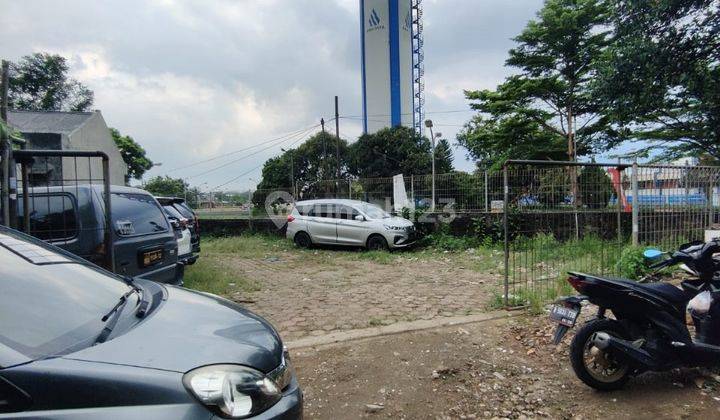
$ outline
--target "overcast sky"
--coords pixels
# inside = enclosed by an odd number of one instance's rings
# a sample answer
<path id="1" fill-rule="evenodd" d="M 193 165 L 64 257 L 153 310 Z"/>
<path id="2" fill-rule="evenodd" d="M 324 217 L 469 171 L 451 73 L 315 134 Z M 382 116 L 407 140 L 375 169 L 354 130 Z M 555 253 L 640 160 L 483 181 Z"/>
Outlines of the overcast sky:
<path id="1" fill-rule="evenodd" d="M 290 137 L 265 151 L 261 146 L 181 170 L 172 170 L 306 128 L 333 117 L 333 96 L 340 96 L 340 115 L 354 116 L 361 115 L 359 0 L 220 0 L 24 1 L 0 0 L 0 55 L 13 61 L 27 54 L 40 51 L 58 53 L 69 59 L 72 75 L 95 91 L 95 108 L 101 110 L 108 125 L 134 137 L 161 166 L 151 170 L 145 177 L 161 174 L 189 178 L 189 182 L 206 190 L 236 177 L 226 188 L 245 189 L 260 177 L 260 164 L 301 137 Z M 444 136 L 454 142 L 455 133 L 473 114 L 469 112 L 441 113 L 469 108 L 462 89 L 493 88 L 511 71 L 503 66 L 511 41 L 540 8 L 543 0 L 424 0 L 426 110 Z M 358 120 L 341 119 L 341 135 L 354 141 L 362 130 Z M 455 152 L 455 166 L 460 169 L 473 169 L 462 148 Z"/>

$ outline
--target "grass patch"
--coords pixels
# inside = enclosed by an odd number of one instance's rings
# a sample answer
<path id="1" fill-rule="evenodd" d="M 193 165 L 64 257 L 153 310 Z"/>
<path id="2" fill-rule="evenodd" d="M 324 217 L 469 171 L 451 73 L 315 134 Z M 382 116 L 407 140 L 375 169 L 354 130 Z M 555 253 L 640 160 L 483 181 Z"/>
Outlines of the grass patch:
<path id="1" fill-rule="evenodd" d="M 239 257 L 252 258 L 261 258 L 271 254 L 290 250 L 296 248 L 291 242 L 277 236 L 258 234 L 244 234 L 237 236 L 217 237 L 204 240 L 202 244 L 203 254 L 231 253 Z"/>
<path id="2" fill-rule="evenodd" d="M 220 262 L 219 259 L 203 256 L 194 264 L 185 268 L 184 283 L 185 287 L 224 296 L 236 291 L 251 292 L 259 290 L 259 287 L 257 283 L 241 276 Z"/>
<path id="3" fill-rule="evenodd" d="M 368 325 L 371 326 L 382 326 L 383 324 L 383 320 L 375 317 L 371 317 L 368 322 Z"/>
<path id="4" fill-rule="evenodd" d="M 392 263 L 397 257 L 397 255 L 386 251 L 363 251 L 359 252 L 354 252 L 350 257 L 354 260 L 365 260 L 374 262 L 379 264 L 386 265 Z"/>

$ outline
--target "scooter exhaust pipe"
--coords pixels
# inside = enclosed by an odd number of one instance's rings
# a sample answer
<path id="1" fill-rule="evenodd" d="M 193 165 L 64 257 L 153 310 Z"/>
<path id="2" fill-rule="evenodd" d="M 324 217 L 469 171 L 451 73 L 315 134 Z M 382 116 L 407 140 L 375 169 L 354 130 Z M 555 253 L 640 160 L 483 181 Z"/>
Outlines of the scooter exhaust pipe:
<path id="1" fill-rule="evenodd" d="M 614 337 L 604 332 L 599 332 L 594 334 L 591 339 L 594 345 L 599 349 L 605 351 L 609 351 L 617 357 L 623 359 L 629 363 L 649 369 L 657 369 L 657 362 L 651 354 L 644 350 L 635 346 L 632 342 Z"/>

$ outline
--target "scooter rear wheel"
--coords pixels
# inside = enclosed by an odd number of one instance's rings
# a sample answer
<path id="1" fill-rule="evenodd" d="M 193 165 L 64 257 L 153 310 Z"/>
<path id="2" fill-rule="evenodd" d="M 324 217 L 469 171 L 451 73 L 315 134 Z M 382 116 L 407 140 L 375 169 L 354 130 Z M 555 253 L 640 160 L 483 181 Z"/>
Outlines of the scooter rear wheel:
<path id="1" fill-rule="evenodd" d="M 609 353 L 605 352 L 594 346 L 592 339 L 595 333 L 603 332 L 616 337 L 626 339 L 628 335 L 617 321 L 608 319 L 598 319 L 589 322 L 579 329 L 572 341 L 570 348 L 570 356 L 572 367 L 579 379 L 592 388 L 603 391 L 609 391 L 622 388 L 629 378 L 631 368 L 628 364 L 618 360 Z"/>

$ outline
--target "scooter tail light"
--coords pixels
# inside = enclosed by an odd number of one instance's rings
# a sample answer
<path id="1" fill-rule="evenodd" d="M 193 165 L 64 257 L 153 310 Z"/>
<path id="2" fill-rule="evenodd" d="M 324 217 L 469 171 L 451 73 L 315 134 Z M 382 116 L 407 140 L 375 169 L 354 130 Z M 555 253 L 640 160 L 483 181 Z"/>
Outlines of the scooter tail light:
<path id="1" fill-rule="evenodd" d="M 574 276 L 569 276 L 567 280 L 575 290 L 582 293 L 582 289 L 584 288 L 585 282 L 581 278 Z"/>
<path id="2" fill-rule="evenodd" d="M 291 215 L 288 215 L 287 218 L 287 222 L 292 222 L 296 219 Z"/>

